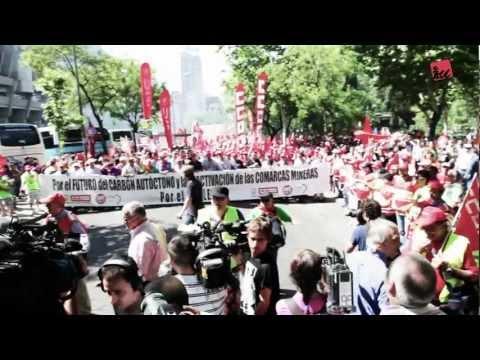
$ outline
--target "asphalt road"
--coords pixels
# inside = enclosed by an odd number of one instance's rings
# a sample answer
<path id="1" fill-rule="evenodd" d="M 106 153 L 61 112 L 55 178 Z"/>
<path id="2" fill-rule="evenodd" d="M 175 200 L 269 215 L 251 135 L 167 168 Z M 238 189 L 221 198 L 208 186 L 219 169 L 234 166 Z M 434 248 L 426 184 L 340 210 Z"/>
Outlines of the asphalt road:
<path id="1" fill-rule="evenodd" d="M 283 203 L 279 203 L 294 219 L 294 224 L 287 224 L 287 238 L 286 245 L 279 250 L 278 261 L 281 287 L 288 295 L 295 289 L 289 277 L 289 265 L 295 253 L 302 249 L 307 248 L 324 253 L 326 246 L 332 246 L 342 250 L 350 237 L 356 222 L 354 218 L 345 217 L 343 209 L 340 205 L 340 199 L 335 202 Z M 126 251 L 129 243 L 129 234 L 122 222 L 122 217 L 119 209 L 114 211 L 81 213 L 80 218 L 90 226 L 91 249 L 89 256 L 90 275 L 86 278 L 92 303 L 93 314 L 114 314 L 108 301 L 108 297 L 97 287 L 98 279 L 96 274 L 101 264 L 117 251 Z M 181 210 L 180 206 L 148 208 L 147 212 L 149 218 L 165 225 L 167 232 L 167 236 L 172 236 L 176 231 L 177 220 L 175 216 Z M 241 202 L 234 205 L 240 208 L 245 216 L 255 206 L 255 202 Z"/>

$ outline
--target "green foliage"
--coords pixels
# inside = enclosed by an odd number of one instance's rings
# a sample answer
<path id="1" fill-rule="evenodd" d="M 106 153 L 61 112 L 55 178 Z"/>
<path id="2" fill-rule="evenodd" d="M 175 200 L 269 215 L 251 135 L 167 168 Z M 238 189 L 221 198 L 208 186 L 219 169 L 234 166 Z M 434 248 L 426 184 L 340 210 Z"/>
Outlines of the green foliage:
<path id="1" fill-rule="evenodd" d="M 434 137 L 437 125 L 441 120 L 449 105 L 455 100 L 462 99 L 469 104 L 469 111 L 478 106 L 478 89 L 479 77 L 478 46 L 462 45 L 443 45 L 439 46 L 421 45 L 411 45 L 365 46 L 355 46 L 355 50 L 359 53 L 359 60 L 365 64 L 369 72 L 377 78 L 377 86 L 381 89 L 388 89 L 389 93 L 388 107 L 393 112 L 401 116 L 407 115 L 415 108 L 419 110 L 427 120 L 430 137 Z M 430 71 L 430 62 L 441 59 L 450 59 L 452 64 L 454 77 L 448 81 L 433 81 Z"/>
<path id="2" fill-rule="evenodd" d="M 131 60 L 119 59 L 98 51 L 94 51 L 87 46 L 67 45 L 36 45 L 27 47 L 22 54 L 22 60 L 36 72 L 37 82 L 40 86 L 51 83 L 55 76 L 64 79 L 64 85 L 63 94 L 51 93 L 51 90 L 46 91 L 52 104 L 46 113 L 49 120 L 54 117 L 56 123 L 71 124 L 80 123 L 77 93 L 77 78 L 82 104 L 89 106 L 99 126 L 103 127 L 103 115 L 109 113 L 115 118 L 126 120 L 136 133 L 142 116 L 140 88 L 140 64 Z M 156 100 L 160 94 L 162 88 L 153 82 L 153 119 L 157 118 L 158 105 Z"/>
<path id="3" fill-rule="evenodd" d="M 83 121 L 82 117 L 75 110 L 76 105 L 74 95 L 72 92 L 72 85 L 67 77 L 62 72 L 49 69 L 45 69 L 43 78 L 37 82 L 39 86 L 47 96 L 48 100 L 44 108 L 44 115 L 49 124 L 57 130 L 61 141 L 63 141 L 65 131 L 69 125 L 82 125 Z"/>
<path id="4" fill-rule="evenodd" d="M 341 46 L 291 46 L 285 47 L 264 45 L 266 46 L 230 46 L 227 53 L 227 58 L 233 70 L 233 74 L 225 83 L 231 94 L 235 85 L 241 81 L 247 86 L 247 105 L 254 111 L 253 103 L 258 74 L 265 70 L 269 75 L 267 103 L 267 118 L 265 126 L 268 134 L 274 135 L 284 126 L 288 132 L 293 131 L 315 133 L 350 131 L 356 122 L 364 117 L 366 111 L 385 111 L 385 104 L 375 87 L 374 80 L 366 74 L 364 67 L 357 59 L 352 48 Z"/>

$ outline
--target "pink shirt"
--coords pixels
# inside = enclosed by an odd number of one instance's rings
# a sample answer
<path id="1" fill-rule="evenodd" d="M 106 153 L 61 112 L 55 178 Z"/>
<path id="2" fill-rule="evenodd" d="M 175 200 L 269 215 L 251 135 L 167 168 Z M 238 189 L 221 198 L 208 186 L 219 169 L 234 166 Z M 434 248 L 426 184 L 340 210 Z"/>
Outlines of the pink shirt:
<path id="1" fill-rule="evenodd" d="M 326 300 L 324 295 L 316 294 L 311 298 L 309 304 L 304 304 L 303 299 L 303 295 L 298 291 L 293 297 L 293 299 L 297 305 L 303 312 L 304 315 L 311 314 L 315 314 L 321 311 L 325 305 Z M 279 300 L 276 305 L 276 311 L 277 315 L 292 315 L 289 308 L 286 300 Z"/>
<path id="2" fill-rule="evenodd" d="M 148 220 L 131 231 L 131 239 L 128 250 L 128 255 L 134 259 L 139 269 L 139 275 L 142 275 L 145 280 L 150 281 L 158 277 L 159 268 L 161 263 L 168 258 L 166 249 L 166 245 L 161 237 L 160 230 Z"/>

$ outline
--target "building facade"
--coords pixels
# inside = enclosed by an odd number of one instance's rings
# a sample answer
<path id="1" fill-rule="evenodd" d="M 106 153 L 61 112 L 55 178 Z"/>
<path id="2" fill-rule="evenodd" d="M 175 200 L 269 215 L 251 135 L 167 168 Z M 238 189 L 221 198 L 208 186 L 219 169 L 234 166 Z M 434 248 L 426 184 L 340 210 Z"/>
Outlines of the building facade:
<path id="1" fill-rule="evenodd" d="M 187 46 L 181 53 L 181 72 L 182 88 L 183 110 L 183 119 L 188 120 L 196 114 L 206 112 L 205 99 L 203 91 L 202 66 L 199 50 L 195 48 Z"/>
<path id="2" fill-rule="evenodd" d="M 33 71 L 20 63 L 20 58 L 21 48 L 17 45 L 0 45 L 0 123 L 32 123 L 38 125 L 43 125 L 42 114 L 42 103 L 45 100 L 40 93 L 35 91 L 33 84 Z"/>

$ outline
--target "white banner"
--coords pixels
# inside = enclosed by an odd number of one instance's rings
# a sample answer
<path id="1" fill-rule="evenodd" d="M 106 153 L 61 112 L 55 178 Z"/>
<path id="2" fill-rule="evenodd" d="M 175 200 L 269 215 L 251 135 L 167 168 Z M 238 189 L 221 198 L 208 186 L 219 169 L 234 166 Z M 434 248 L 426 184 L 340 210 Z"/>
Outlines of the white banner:
<path id="1" fill-rule="evenodd" d="M 147 205 L 180 204 L 184 202 L 184 193 L 186 185 L 186 180 L 180 173 L 139 175 L 133 177 L 93 176 L 72 176 L 40 175 L 41 195 L 45 197 L 55 192 L 62 192 L 67 197 L 67 206 L 74 207 L 98 207 L 121 206 L 130 201 L 137 200 Z M 326 163 L 319 166 L 296 168 L 254 169 L 244 169 L 229 171 L 213 171 L 196 173 L 196 177 L 203 183 L 203 195 L 204 201 L 210 201 L 213 189 L 217 186 L 225 186 L 229 188 L 231 201 L 258 199 L 260 195 L 271 192 L 277 197 L 311 196 L 317 194 L 327 192 L 329 188 L 329 167 Z"/>

